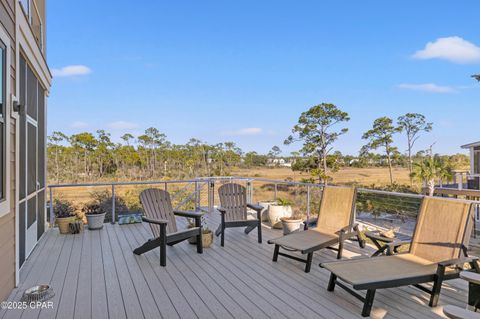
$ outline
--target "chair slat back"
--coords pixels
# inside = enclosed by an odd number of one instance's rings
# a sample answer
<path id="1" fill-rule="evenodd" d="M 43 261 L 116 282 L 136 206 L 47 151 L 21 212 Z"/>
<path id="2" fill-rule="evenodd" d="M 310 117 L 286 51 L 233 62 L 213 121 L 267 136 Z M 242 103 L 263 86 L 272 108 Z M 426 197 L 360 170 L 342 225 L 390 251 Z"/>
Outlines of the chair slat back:
<path id="1" fill-rule="evenodd" d="M 246 188 L 241 185 L 233 183 L 228 183 L 219 187 L 218 192 L 220 200 L 221 207 L 226 210 L 226 215 L 225 217 L 226 221 L 243 220 L 247 220 L 247 195 Z"/>
<path id="2" fill-rule="evenodd" d="M 167 234 L 172 233 L 177 231 L 176 221 L 171 201 L 170 194 L 166 191 L 159 189 L 151 188 L 153 189 L 147 189 L 141 192 L 140 196 L 140 200 L 144 210 L 145 214 L 148 218 L 157 219 L 168 220 L 167 229 Z M 157 237 L 160 235 L 160 226 L 155 224 L 150 224 L 151 229 L 154 235 Z"/>
<path id="3" fill-rule="evenodd" d="M 344 227 L 352 225 L 354 216 L 355 208 L 356 191 L 354 187 L 325 186 L 322 192 L 322 196 L 320 206 L 320 210 L 316 228 L 314 230 L 320 231 L 326 233 L 334 234 Z"/>
<path id="4" fill-rule="evenodd" d="M 460 257 L 462 244 L 467 245 L 470 235 L 473 222 L 472 206 L 470 202 L 459 200 L 434 197 L 424 197 L 422 203 L 410 249 L 410 253 L 433 262 L 439 262 Z"/>

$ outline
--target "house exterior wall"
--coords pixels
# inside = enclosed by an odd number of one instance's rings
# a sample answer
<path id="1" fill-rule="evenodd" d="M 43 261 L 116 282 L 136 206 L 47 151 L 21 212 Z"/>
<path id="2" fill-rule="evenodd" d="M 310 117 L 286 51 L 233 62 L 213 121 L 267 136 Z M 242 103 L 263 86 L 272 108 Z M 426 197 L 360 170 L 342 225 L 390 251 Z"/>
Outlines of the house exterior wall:
<path id="1" fill-rule="evenodd" d="M 0 218 L 0 257 L 0 285 L 0 300 L 4 300 L 14 286 L 16 281 L 16 246 L 15 239 L 16 235 L 15 218 L 15 174 L 11 174 L 9 183 L 10 191 L 10 200 L 9 211 Z M 10 74 L 10 92 L 7 93 L 15 94 L 16 84 L 15 78 L 16 70 L 16 44 L 15 9 L 15 0 L 0 0 L 0 25 L 8 36 L 10 40 Z M 10 152 L 10 161 L 7 165 L 7 169 L 11 172 L 15 172 L 15 154 L 15 129 L 11 130 L 16 126 L 16 120 L 10 117 L 10 146 L 7 152 Z"/>
<path id="2" fill-rule="evenodd" d="M 18 224 L 18 186 L 19 158 L 18 151 L 20 146 L 18 137 L 19 127 L 18 122 L 19 116 L 13 109 L 13 99 L 18 100 L 19 90 L 18 67 L 20 53 L 24 56 L 38 77 L 45 89 L 47 97 L 51 83 L 51 75 L 45 60 L 45 45 L 40 44 L 34 34 L 35 28 L 30 24 L 31 20 L 22 9 L 18 0 L 0 0 L 0 34 L 7 37 L 9 41 L 8 53 L 9 65 L 9 85 L 7 85 L 6 94 L 7 98 L 6 103 L 8 126 L 7 135 L 6 152 L 8 152 L 6 168 L 8 175 L 7 187 L 8 204 L 7 209 L 0 212 L 0 301 L 4 300 L 19 281 L 18 243 L 19 239 Z M 29 0 L 31 7 L 35 6 L 42 23 L 42 38 L 45 39 L 45 0 Z"/>

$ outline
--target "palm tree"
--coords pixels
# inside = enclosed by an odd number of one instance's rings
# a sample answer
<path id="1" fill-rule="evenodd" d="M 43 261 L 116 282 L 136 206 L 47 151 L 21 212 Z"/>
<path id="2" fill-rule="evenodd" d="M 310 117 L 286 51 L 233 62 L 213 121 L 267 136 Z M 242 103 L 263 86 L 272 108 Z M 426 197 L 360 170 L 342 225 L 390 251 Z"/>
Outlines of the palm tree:
<path id="1" fill-rule="evenodd" d="M 437 156 L 428 156 L 418 163 L 414 163 L 413 171 L 411 175 L 412 178 L 415 178 L 423 182 L 428 188 L 429 192 L 429 196 L 434 196 L 435 186 L 436 180 L 446 180 L 451 179 L 452 175 L 452 168 L 450 164 L 445 160 Z"/>

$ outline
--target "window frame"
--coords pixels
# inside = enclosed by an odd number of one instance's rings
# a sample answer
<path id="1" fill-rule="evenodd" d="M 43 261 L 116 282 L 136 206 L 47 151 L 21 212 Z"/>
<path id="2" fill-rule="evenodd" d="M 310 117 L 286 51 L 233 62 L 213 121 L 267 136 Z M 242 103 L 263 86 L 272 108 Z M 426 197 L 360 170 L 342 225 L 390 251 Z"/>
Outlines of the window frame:
<path id="1" fill-rule="evenodd" d="M 0 182 L 4 183 L 4 187 L 3 192 L 4 198 L 0 200 L 0 218 L 10 213 L 15 213 L 10 204 L 11 202 L 10 194 L 11 196 L 11 174 L 10 169 L 11 147 L 10 143 L 11 139 L 10 133 L 11 111 L 11 91 L 10 87 L 11 81 L 11 69 L 10 65 L 11 61 L 11 45 L 10 38 L 2 26 L 0 29 L 0 40 L 5 52 L 3 62 L 5 67 L 1 76 L 4 77 L 3 89 L 4 91 L 4 103 L 2 116 L 4 121 L 4 145 L 3 149 L 0 149 L 0 156 L 3 156 L 4 162 L 3 161 L 4 169 L 3 180 Z"/>

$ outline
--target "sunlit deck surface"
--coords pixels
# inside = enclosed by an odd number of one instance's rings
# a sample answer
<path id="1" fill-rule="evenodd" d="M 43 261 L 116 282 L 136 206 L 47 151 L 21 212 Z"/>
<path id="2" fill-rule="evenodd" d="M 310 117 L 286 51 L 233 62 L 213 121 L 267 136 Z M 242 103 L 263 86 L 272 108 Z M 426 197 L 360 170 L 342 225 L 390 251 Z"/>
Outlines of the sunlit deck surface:
<path id="1" fill-rule="evenodd" d="M 310 318 L 360 318 L 361 303 L 341 289 L 336 289 L 334 293 L 327 292 L 326 288 L 329 274 L 317 266 L 322 261 L 335 259 L 334 251 L 325 250 L 315 254 L 311 273 L 303 273 L 303 264 L 281 257 L 277 263 L 271 262 L 273 246 L 266 244 L 267 240 L 280 235 L 280 231 L 264 228 L 264 244 L 258 244 L 255 232 L 245 236 L 242 229 L 227 229 L 225 247 L 221 248 L 217 237 L 211 248 L 205 249 L 203 255 L 197 254 L 195 247 L 186 242 L 167 248 L 167 268 L 159 267 L 159 250 L 152 251 L 142 256 L 135 256 L 131 251 L 151 237 L 148 224 L 124 225 L 105 224 L 104 230 L 96 231 L 85 231 L 78 235 L 59 235 L 57 228 L 47 232 L 23 267 L 21 273 L 21 286 L 12 292 L 9 300 L 19 300 L 24 289 L 40 283 L 50 284 L 55 289 L 54 309 L 32 310 L 12 310 L 0 312 L 0 318 L 110 318 L 114 319 L 129 318 Z M 460 280 L 446 282 L 442 291 L 439 306 L 435 308 L 427 307 L 428 295 L 412 287 L 381 290 L 377 291 L 372 318 L 441 318 L 444 304 L 466 305 L 467 284 Z M 344 253 L 344 259 L 372 254 L 373 248 L 359 249 L 357 243 L 351 242 Z M 219 224 L 219 216 L 214 214 L 207 214 L 207 224 L 213 229 Z"/>

